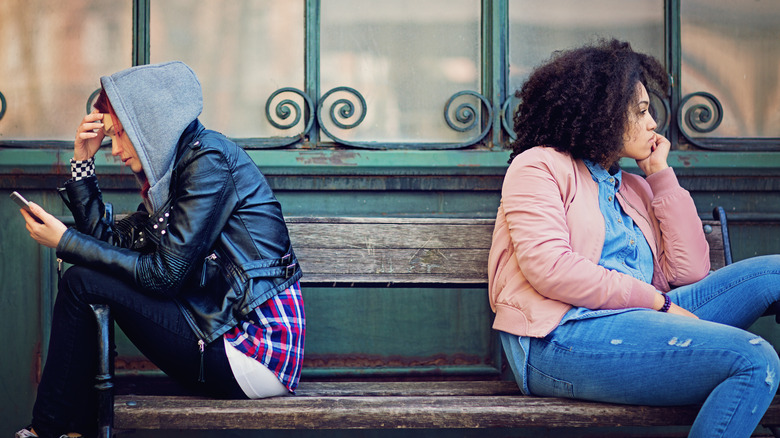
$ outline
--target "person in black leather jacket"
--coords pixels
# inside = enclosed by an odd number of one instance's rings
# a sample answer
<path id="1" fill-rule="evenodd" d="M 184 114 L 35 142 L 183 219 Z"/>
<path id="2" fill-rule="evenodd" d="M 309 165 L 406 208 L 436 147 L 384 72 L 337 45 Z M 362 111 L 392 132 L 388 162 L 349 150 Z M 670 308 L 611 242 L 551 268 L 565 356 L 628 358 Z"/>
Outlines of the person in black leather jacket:
<path id="1" fill-rule="evenodd" d="M 218 397 L 255 398 L 286 394 L 297 387 L 303 355 L 304 313 L 299 283 L 302 274 L 292 248 L 280 205 L 257 166 L 242 149 L 219 133 L 205 129 L 198 119 L 202 106 L 201 87 L 193 71 L 181 62 L 133 67 L 101 79 L 102 91 L 95 104 L 96 110 L 83 118 L 78 130 L 71 163 L 73 176 L 59 191 L 77 224 L 71 229 L 33 203 L 32 211 L 43 223 L 23 211 L 30 236 L 45 246 L 56 248 L 58 258 L 74 265 L 62 277 L 54 311 L 49 352 L 33 412 L 32 427 L 24 430 L 42 436 L 59 436 L 67 431 L 93 436 L 95 413 L 92 386 L 97 360 L 95 325 L 89 304 L 110 304 L 115 320 L 132 342 L 158 367 L 195 391 Z M 114 224 L 107 216 L 94 168 L 94 157 L 105 135 L 112 139 L 112 152 L 133 171 L 142 187 L 143 202 L 137 211 Z"/>

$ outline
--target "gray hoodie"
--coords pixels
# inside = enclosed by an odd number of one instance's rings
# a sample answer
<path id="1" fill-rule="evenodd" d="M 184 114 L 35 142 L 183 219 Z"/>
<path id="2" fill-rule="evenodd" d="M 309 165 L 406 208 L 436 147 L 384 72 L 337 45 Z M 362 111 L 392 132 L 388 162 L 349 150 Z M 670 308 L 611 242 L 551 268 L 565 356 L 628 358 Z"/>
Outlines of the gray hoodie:
<path id="1" fill-rule="evenodd" d="M 169 197 L 170 181 L 179 139 L 186 127 L 199 116 L 202 110 L 202 96 L 201 85 L 194 72 L 184 63 L 177 61 L 133 67 L 108 76 L 101 77 L 101 83 L 114 110 L 135 149 L 142 164 L 145 177 L 150 185 L 146 207 L 150 214 L 161 210 Z"/>

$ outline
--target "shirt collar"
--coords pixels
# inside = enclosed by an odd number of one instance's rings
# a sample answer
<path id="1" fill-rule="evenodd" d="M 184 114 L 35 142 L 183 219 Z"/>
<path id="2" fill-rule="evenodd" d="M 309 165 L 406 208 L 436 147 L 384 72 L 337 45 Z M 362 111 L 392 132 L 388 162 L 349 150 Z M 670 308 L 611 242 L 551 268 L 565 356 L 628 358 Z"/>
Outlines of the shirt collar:
<path id="1" fill-rule="evenodd" d="M 589 160 L 583 160 L 585 164 L 589 170 L 594 180 L 599 183 L 608 183 L 614 181 L 615 188 L 619 188 L 622 182 L 622 170 L 618 170 L 618 171 L 615 175 L 611 175 L 608 171 L 598 164 Z"/>

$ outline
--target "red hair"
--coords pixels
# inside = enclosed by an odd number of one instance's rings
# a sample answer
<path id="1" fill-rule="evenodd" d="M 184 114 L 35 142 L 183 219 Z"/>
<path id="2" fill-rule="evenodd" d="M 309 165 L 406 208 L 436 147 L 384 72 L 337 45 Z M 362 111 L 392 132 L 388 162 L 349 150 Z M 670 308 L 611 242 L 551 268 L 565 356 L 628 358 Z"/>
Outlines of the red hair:
<path id="1" fill-rule="evenodd" d="M 101 88 L 101 90 L 93 105 L 94 108 L 101 113 L 110 115 L 114 126 L 120 125 L 119 120 L 112 106 L 104 89 Z M 141 191 L 142 198 L 148 198 L 148 192 L 150 188 L 150 185 L 144 174 L 143 185 Z M 125 131 L 122 129 L 115 132 L 118 137 Z"/>
<path id="2" fill-rule="evenodd" d="M 101 113 L 108 114 L 111 116 L 114 125 L 119 125 L 119 120 L 112 106 L 104 89 L 101 88 L 101 90 L 96 100 L 92 106 Z"/>

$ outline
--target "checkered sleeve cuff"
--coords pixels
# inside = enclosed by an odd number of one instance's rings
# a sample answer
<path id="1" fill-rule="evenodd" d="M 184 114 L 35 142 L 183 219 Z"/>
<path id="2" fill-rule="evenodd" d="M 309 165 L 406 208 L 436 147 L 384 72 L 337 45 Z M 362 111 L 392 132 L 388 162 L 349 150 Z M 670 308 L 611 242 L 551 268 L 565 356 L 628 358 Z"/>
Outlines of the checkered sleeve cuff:
<path id="1" fill-rule="evenodd" d="M 78 181 L 85 178 L 95 175 L 95 164 L 94 157 L 86 160 L 82 160 L 78 161 L 71 158 L 70 162 L 71 166 L 72 181 Z"/>

